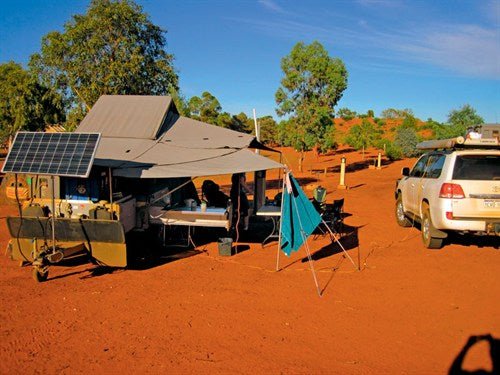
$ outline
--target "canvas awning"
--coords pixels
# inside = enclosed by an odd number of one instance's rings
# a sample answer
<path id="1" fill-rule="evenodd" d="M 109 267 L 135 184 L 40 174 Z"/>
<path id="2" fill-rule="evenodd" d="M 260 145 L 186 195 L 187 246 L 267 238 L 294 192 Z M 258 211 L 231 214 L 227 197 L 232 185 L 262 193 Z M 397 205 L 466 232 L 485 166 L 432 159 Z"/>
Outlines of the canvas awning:
<path id="1" fill-rule="evenodd" d="M 112 168 L 115 176 L 135 178 L 162 178 L 204 176 L 272 169 L 283 167 L 280 163 L 254 153 L 246 148 L 251 147 L 269 149 L 256 141 L 253 135 L 238 132 L 208 124 L 179 115 L 170 97 L 138 96 L 102 96 L 90 111 L 76 131 L 81 132 L 101 132 L 101 139 L 95 158 L 94 165 Z"/>
<path id="2" fill-rule="evenodd" d="M 94 161 L 94 165 L 112 168 L 115 176 L 135 178 L 160 178 L 206 176 L 282 168 L 283 165 L 267 157 L 261 156 L 246 148 L 239 149 L 231 148 L 202 149 L 185 147 L 172 144 L 159 143 L 143 140 L 128 140 L 109 138 L 102 138 Z"/>
<path id="3" fill-rule="evenodd" d="M 203 152 L 198 154 L 200 158 L 194 159 L 191 155 L 188 159 L 182 159 L 174 154 L 170 157 L 162 160 L 162 164 L 158 164 L 149 166 L 141 165 L 123 165 L 119 168 L 114 169 L 114 176 L 133 178 L 162 178 L 185 177 L 206 176 L 237 173 L 271 169 L 284 167 L 281 164 L 265 157 L 260 156 L 249 150 L 243 149 L 241 150 L 218 150 L 217 154 L 208 155 L 207 150 L 203 150 Z M 94 164 L 98 164 L 99 160 L 98 161 Z"/>

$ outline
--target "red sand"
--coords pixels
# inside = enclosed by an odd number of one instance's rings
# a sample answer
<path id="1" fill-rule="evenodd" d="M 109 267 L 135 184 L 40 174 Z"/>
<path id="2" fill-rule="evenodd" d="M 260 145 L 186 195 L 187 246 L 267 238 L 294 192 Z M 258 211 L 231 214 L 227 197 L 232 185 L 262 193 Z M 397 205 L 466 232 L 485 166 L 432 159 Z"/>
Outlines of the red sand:
<path id="1" fill-rule="evenodd" d="M 422 248 L 419 229 L 397 227 L 393 213 L 394 201 L 393 190 L 402 166 L 411 165 L 411 161 L 399 161 L 376 171 L 361 167 L 347 175 L 348 190 L 337 190 L 338 172 L 294 174 L 299 178 L 315 178 L 329 190 L 328 200 L 345 197 L 346 224 L 358 233 L 344 240 L 351 248 L 347 251 L 362 268 L 358 272 L 335 246 L 322 251 L 323 257 L 313 261 L 324 296 L 318 297 L 307 262 L 300 262 L 306 253 L 302 249 L 290 258 L 280 257 L 282 271 L 274 273 L 277 246 L 275 241 L 263 248 L 257 244 L 249 244 L 251 249 L 231 257 L 219 257 L 216 242 L 201 248 L 205 252 L 141 271 L 126 270 L 99 275 L 92 264 L 51 268 L 48 282 L 39 285 L 32 280 L 30 267 L 22 267 L 5 257 L 0 257 L 0 374 L 47 373 L 159 373 L 328 374 L 335 373 L 358 374 L 445 374 L 470 335 L 489 334 L 500 337 L 500 313 L 499 254 L 490 241 L 480 247 L 459 238 L 438 252 Z M 464 368 L 492 370 L 488 344 L 481 341 L 468 352 Z M 313 163 L 313 170 L 338 166 L 342 152 L 316 158 L 308 153 L 305 170 Z M 326 237 L 308 241 L 313 254 L 328 244 Z M 0 247 L 5 249 L 9 235 L 1 218 Z M 362 161 L 358 153 L 345 151 L 349 165 Z M 287 150 L 288 164 L 296 168 L 296 157 Z M 2 216 L 16 213 L 11 207 L 2 207 Z"/>

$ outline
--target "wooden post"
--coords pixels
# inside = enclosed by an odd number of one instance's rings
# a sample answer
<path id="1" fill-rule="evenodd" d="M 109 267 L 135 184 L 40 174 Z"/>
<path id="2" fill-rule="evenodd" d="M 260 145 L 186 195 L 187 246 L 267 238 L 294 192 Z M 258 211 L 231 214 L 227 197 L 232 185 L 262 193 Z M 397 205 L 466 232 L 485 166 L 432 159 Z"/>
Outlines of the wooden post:
<path id="1" fill-rule="evenodd" d="M 375 169 L 381 169 L 381 152 L 378 152 L 377 164 L 377 168 Z"/>

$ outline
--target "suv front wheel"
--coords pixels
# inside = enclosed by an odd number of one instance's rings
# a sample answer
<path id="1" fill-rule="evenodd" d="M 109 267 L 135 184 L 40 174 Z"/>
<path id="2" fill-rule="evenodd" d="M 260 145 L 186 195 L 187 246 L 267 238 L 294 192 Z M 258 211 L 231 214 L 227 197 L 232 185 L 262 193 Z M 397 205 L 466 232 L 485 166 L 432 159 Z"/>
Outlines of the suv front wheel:
<path id="1" fill-rule="evenodd" d="M 401 194 L 398 194 L 398 197 L 396 203 L 395 210 L 395 214 L 398 225 L 402 226 L 403 227 L 410 227 L 412 224 L 405 214 Z"/>
<path id="2" fill-rule="evenodd" d="M 429 249 L 441 249 L 443 242 L 443 238 L 432 237 L 432 233 L 435 229 L 432 222 L 428 205 L 424 204 L 422 208 L 421 231 L 422 239 L 425 246 Z"/>

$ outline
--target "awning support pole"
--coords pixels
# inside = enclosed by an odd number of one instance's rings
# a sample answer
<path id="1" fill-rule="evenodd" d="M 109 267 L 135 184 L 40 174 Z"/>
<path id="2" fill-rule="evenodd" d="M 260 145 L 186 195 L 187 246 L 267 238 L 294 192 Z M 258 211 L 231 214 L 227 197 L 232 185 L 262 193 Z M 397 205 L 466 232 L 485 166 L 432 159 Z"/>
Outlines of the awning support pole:
<path id="1" fill-rule="evenodd" d="M 282 188 L 281 205 L 280 220 L 279 224 L 278 243 L 277 253 L 276 266 L 276 272 L 280 271 L 279 262 L 280 254 L 282 238 L 282 225 L 283 219 L 282 221 L 283 209 L 283 200 L 285 185 L 284 178 L 283 180 Z"/>
<path id="2" fill-rule="evenodd" d="M 113 202 L 113 191 L 112 182 L 113 184 L 112 177 L 112 172 L 111 167 L 108 168 L 109 172 L 109 187 L 110 201 L 111 219 L 112 220 L 114 219 Z"/>
<path id="3" fill-rule="evenodd" d="M 55 181 L 54 183 L 55 178 L 54 175 L 51 175 L 52 195 L 52 216 L 51 220 L 52 226 L 52 250 L 54 254 L 56 252 L 55 237 L 55 214 L 56 216 L 55 209 Z"/>

